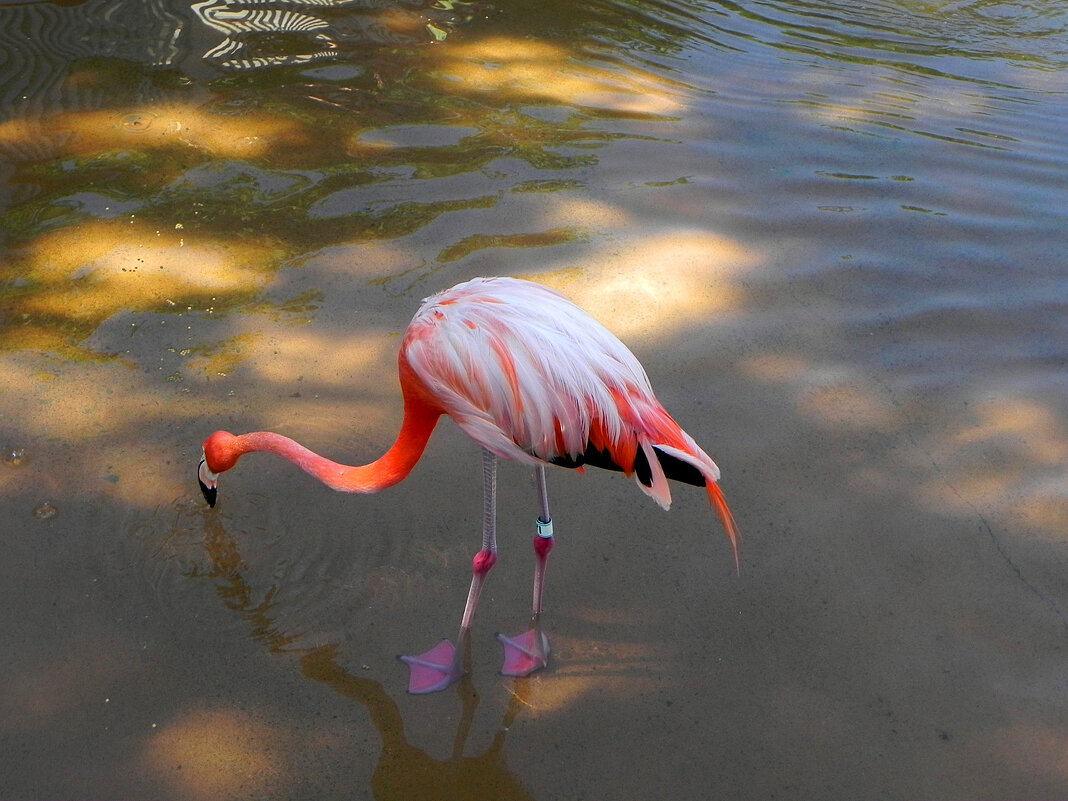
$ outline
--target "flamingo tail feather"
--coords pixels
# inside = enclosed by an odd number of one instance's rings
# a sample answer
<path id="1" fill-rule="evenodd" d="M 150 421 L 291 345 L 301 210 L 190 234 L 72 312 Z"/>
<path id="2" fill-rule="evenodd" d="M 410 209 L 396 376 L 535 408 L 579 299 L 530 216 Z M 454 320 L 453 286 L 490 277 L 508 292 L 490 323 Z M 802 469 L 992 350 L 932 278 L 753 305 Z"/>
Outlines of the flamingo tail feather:
<path id="1" fill-rule="evenodd" d="M 740 573 L 740 565 L 738 547 L 739 531 L 725 498 L 717 483 L 709 480 L 706 485 L 711 505 L 716 512 L 721 522 L 732 547 L 736 570 Z"/>

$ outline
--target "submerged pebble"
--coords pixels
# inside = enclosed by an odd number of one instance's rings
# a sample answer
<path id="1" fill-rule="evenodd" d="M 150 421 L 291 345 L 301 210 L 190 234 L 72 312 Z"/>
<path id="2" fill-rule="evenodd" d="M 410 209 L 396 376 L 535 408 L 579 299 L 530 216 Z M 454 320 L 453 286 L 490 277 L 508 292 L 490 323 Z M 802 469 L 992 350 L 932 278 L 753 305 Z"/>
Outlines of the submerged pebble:
<path id="1" fill-rule="evenodd" d="M 46 520 L 55 517 L 58 513 L 57 507 L 48 502 L 44 502 L 35 507 L 32 513 L 33 517 L 38 520 Z"/>
<path id="2" fill-rule="evenodd" d="M 21 448 L 14 448 L 5 452 L 3 456 L 3 463 L 10 467 L 18 467 L 24 465 L 28 459 L 28 455 L 25 449 Z"/>

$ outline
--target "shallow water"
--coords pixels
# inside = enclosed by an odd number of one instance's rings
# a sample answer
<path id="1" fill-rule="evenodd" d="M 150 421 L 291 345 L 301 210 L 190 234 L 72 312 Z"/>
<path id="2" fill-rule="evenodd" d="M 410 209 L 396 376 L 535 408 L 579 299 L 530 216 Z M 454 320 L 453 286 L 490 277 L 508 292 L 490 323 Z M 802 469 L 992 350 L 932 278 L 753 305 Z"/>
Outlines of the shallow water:
<path id="1" fill-rule="evenodd" d="M 704 3 L 277 3 L 87 2 L 0 4 L 0 340 L 3 554 L 0 578 L 0 797 L 313 798 L 1063 797 L 1068 791 L 1065 646 L 1068 641 L 1066 458 L 1068 454 L 1068 143 L 1068 11 L 1050 2 Z M 400 334 L 423 296 L 484 273 L 522 276 L 559 288 L 616 332 L 646 365 L 661 401 L 723 468 L 723 486 L 743 532 L 740 574 L 701 493 L 680 486 L 666 515 L 617 474 L 550 472 L 557 535 L 544 620 L 554 648 L 550 669 L 526 681 L 500 678 L 495 630 L 520 631 L 528 612 L 534 487 L 525 469 L 505 464 L 500 489 L 501 551 L 474 628 L 469 681 L 434 697 L 409 697 L 397 655 L 454 635 L 479 534 L 479 453 L 446 421 L 407 481 L 375 497 L 337 496 L 278 460 L 253 456 L 223 478 L 219 508 L 205 509 L 193 479 L 202 439 L 215 428 L 281 430 L 338 459 L 361 464 L 389 446 L 400 419 L 394 361 Z"/>

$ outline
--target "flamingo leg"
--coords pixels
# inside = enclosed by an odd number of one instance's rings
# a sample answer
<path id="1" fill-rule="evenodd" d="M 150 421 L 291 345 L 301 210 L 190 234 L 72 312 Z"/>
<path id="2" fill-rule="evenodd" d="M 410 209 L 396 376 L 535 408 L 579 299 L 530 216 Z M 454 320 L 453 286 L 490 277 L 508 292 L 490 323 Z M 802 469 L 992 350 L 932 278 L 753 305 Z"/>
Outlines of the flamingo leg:
<path id="1" fill-rule="evenodd" d="M 540 511 L 536 523 L 536 533 L 532 544 L 536 559 L 534 575 L 531 627 L 528 631 L 516 637 L 506 637 L 498 632 L 497 637 L 504 649 L 504 659 L 501 671 L 503 675 L 526 676 L 546 666 L 550 647 L 541 627 L 541 617 L 547 560 L 553 545 L 553 528 L 549 510 L 544 468 L 539 464 L 536 468 L 536 479 Z"/>
<path id="2" fill-rule="evenodd" d="M 473 559 L 471 583 L 460 626 L 458 641 L 462 643 L 468 642 L 470 629 L 486 577 L 497 559 L 496 527 L 496 486 L 497 456 L 483 449 L 483 484 L 484 494 L 482 547 Z M 431 649 L 416 656 L 399 656 L 400 660 L 406 663 L 410 670 L 408 692 L 415 694 L 423 694 L 442 690 L 461 678 L 464 673 L 463 652 L 446 639 Z"/>

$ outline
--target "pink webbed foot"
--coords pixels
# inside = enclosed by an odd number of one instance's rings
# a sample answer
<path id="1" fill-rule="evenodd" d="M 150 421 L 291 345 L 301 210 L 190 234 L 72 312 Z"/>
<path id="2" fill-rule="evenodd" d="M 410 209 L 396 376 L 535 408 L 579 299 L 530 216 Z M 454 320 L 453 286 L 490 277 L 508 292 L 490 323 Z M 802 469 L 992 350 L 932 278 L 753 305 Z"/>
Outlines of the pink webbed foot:
<path id="1" fill-rule="evenodd" d="M 501 671 L 503 675 L 520 677 L 527 676 L 547 665 L 549 653 L 549 646 L 546 638 L 539 627 L 530 630 L 514 638 L 506 637 L 498 632 L 497 637 L 504 649 L 504 659 Z"/>
<path id="2" fill-rule="evenodd" d="M 410 671 L 408 692 L 414 694 L 425 694 L 443 690 L 461 678 L 463 674 L 463 669 L 459 659 L 459 654 L 451 642 L 447 638 L 428 651 L 416 656 L 404 655 L 397 657 L 409 666 Z"/>

